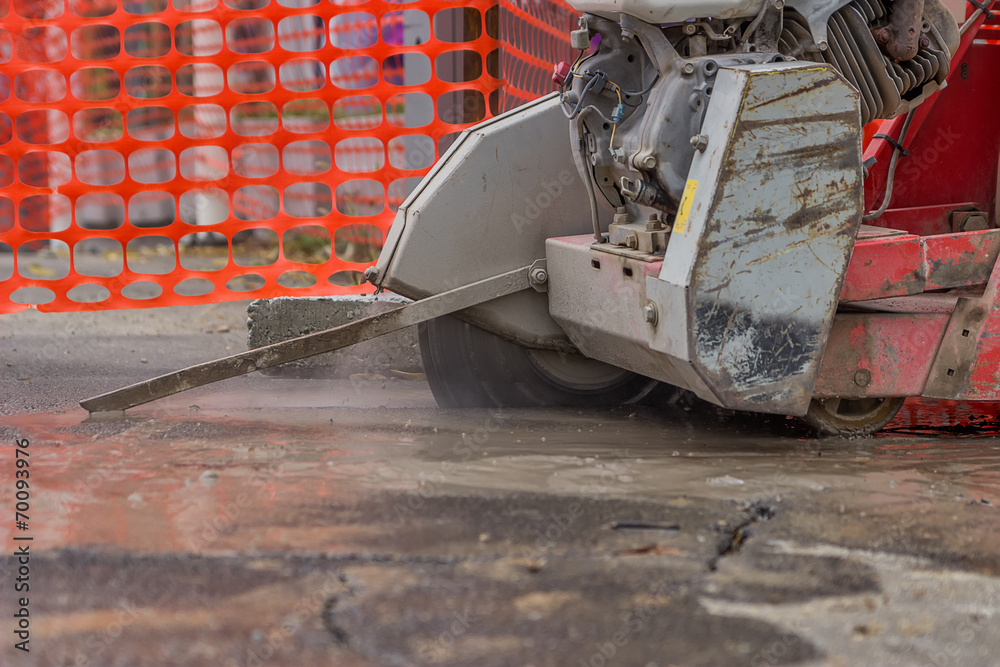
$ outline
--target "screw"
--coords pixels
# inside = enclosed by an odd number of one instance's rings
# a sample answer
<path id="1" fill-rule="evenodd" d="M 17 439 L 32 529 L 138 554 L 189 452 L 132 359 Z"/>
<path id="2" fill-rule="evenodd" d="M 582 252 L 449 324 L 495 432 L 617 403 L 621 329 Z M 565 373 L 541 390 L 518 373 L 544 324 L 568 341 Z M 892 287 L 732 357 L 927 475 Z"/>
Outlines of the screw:
<path id="1" fill-rule="evenodd" d="M 637 235 L 633 234 L 629 234 L 626 240 L 626 246 L 632 249 L 636 249 L 638 245 L 638 239 Z"/>
<path id="2" fill-rule="evenodd" d="M 642 166 L 647 169 L 651 169 L 655 168 L 657 164 L 657 160 L 655 156 L 651 155 L 648 155 L 642 159 Z"/>
<path id="3" fill-rule="evenodd" d="M 691 142 L 692 147 L 699 151 L 703 153 L 707 148 L 709 139 L 707 135 L 699 134 L 691 138 Z"/>
<path id="4" fill-rule="evenodd" d="M 651 301 L 643 308 L 643 317 L 645 321 L 655 327 L 658 321 L 658 314 L 656 306 Z"/>
<path id="5" fill-rule="evenodd" d="M 860 387 L 866 387 L 870 385 L 872 378 L 871 372 L 866 369 L 859 369 L 854 376 L 854 383 Z"/>
<path id="6" fill-rule="evenodd" d="M 531 271 L 529 278 L 532 283 L 536 285 L 541 285 L 546 283 L 548 278 L 546 270 L 540 267 L 537 267 Z"/>
<path id="7" fill-rule="evenodd" d="M 374 266 L 370 266 L 365 270 L 364 275 L 366 281 L 373 283 L 379 278 L 379 272 L 378 268 Z"/>
<path id="8" fill-rule="evenodd" d="M 695 65 L 691 63 L 687 63 L 682 66 L 682 72 L 687 75 L 692 75 L 695 71 Z"/>

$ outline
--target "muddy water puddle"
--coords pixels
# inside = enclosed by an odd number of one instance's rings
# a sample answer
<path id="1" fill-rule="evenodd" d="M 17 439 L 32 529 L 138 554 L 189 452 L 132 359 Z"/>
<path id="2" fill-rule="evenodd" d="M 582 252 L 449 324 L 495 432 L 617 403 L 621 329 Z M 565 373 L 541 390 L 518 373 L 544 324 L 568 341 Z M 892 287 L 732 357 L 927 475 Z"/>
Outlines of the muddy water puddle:
<path id="1" fill-rule="evenodd" d="M 870 439 L 813 439 L 779 419 L 728 415 L 706 410 L 658 410 L 646 407 L 608 411 L 543 410 L 451 411 L 428 408 L 304 408 L 289 406 L 237 410 L 229 404 L 187 410 L 148 408 L 118 419 L 86 419 L 82 413 L 16 416 L 6 421 L 4 447 L 11 447 L 14 437 L 31 439 L 33 491 L 39 518 L 38 546 L 111 545 L 131 551 L 221 551 L 245 549 L 339 551 L 387 528 L 376 523 L 325 525 L 324 506 L 360 506 L 376 494 L 418 494 L 422 497 L 530 493 L 676 503 L 681 498 L 740 502 L 822 492 L 862 493 L 873 506 L 937 498 L 1000 505 L 1000 425 L 998 404 L 911 403 L 885 433 Z"/>

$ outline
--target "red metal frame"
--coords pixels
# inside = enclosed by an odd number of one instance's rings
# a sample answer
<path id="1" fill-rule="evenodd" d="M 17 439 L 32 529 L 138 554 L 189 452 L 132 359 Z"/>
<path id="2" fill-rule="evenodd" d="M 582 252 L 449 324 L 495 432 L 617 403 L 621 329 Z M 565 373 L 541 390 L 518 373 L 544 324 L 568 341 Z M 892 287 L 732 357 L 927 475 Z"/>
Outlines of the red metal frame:
<path id="1" fill-rule="evenodd" d="M 818 397 L 915 396 L 970 400 L 1000 400 L 1000 229 L 955 231 L 956 213 L 979 210 L 994 224 L 998 224 L 998 166 L 1000 154 L 1000 3 L 993 1 L 994 19 L 981 15 L 964 36 L 953 62 L 949 85 L 916 109 L 903 144 L 910 154 L 899 157 L 888 211 L 868 224 L 885 229 L 862 228 L 843 286 L 841 308 L 833 326 L 814 394 Z M 884 139 L 872 139 L 864 157 L 877 159 L 865 184 L 866 210 L 877 210 L 885 198 L 890 162 L 895 148 Z M 883 122 L 879 132 L 899 139 L 906 119 L 902 117 Z"/>

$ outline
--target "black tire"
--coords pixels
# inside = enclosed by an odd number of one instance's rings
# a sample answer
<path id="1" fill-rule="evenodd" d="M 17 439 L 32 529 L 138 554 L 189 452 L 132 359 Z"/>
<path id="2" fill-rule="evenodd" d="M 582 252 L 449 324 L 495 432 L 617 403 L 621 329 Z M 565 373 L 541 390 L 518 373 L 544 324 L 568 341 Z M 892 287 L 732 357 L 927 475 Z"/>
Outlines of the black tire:
<path id="1" fill-rule="evenodd" d="M 656 386 L 657 381 L 579 355 L 527 349 L 502 339 L 484 330 L 450 317 L 441 317 L 419 326 L 419 338 L 425 373 L 437 403 L 442 407 L 533 407 L 556 406 L 591 407 L 620 405 L 640 400 Z"/>
<path id="2" fill-rule="evenodd" d="M 844 399 L 813 399 L 804 421 L 819 434 L 824 435 L 859 436 L 873 434 L 887 425 L 896 415 L 904 403 L 905 398 L 892 397 L 888 398 Z"/>

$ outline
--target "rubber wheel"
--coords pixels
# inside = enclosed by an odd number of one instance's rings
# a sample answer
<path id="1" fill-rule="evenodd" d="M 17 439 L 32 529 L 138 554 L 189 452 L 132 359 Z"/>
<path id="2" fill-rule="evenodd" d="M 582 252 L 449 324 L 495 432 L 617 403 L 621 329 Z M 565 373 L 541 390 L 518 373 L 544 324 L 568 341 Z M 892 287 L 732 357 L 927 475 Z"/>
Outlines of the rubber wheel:
<path id="1" fill-rule="evenodd" d="M 805 422 L 820 434 L 849 436 L 870 435 L 883 428 L 893 419 L 904 403 L 904 398 L 886 398 L 844 399 L 834 398 L 812 400 L 807 414 L 804 418 Z"/>
<path id="2" fill-rule="evenodd" d="M 450 317 L 441 317 L 419 326 L 419 341 L 426 375 L 436 401 L 442 407 L 533 407 L 556 406 L 590 407 L 620 405 L 640 400 L 657 385 L 657 381 L 579 355 L 528 349 L 506 341 L 484 330 Z"/>

